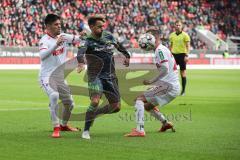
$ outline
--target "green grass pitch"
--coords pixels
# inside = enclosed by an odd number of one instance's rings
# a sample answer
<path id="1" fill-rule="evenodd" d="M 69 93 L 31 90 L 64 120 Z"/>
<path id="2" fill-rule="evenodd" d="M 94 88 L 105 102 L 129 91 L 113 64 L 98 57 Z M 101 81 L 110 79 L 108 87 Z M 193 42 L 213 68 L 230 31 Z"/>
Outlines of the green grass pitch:
<path id="1" fill-rule="evenodd" d="M 80 138 L 81 133 L 62 133 L 62 138 L 58 139 L 50 138 L 52 128 L 48 108 L 48 100 L 46 96 L 40 88 L 37 79 L 38 73 L 36 70 L 28 71 L 18 70 L 20 71 L 0 70 L 0 160 L 52 160 L 56 159 L 101 160 L 105 159 L 112 160 L 134 159 L 138 160 L 185 159 L 215 159 L 219 160 L 224 159 L 240 159 L 240 70 L 188 70 L 188 76 L 187 93 L 185 97 L 179 97 L 160 110 L 175 124 L 176 132 L 157 133 L 161 123 L 152 119 L 146 114 L 145 128 L 147 135 L 143 138 L 127 138 L 122 136 L 131 130 L 135 125 L 134 116 L 134 108 L 122 100 L 122 110 L 116 114 L 99 117 L 95 122 L 91 130 L 91 140 L 87 141 Z M 74 95 L 76 106 L 73 113 L 75 116 L 79 113 L 85 110 L 89 102 L 87 96 L 80 96 Z M 134 97 L 131 91 L 128 86 L 130 80 L 120 81 L 121 94 L 125 99 Z M 78 75 L 74 73 L 68 78 L 70 84 L 86 86 L 86 82 L 82 82 L 82 74 Z M 83 121 L 71 121 L 71 125 L 83 128 Z M 124 87 L 129 89 L 124 91 Z M 85 95 L 88 92 L 83 91 Z"/>

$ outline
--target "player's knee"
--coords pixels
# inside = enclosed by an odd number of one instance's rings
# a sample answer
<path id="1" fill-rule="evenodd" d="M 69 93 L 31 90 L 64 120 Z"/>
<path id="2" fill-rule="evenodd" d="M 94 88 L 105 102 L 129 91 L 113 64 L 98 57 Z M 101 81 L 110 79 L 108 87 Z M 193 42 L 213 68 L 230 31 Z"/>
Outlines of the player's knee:
<path id="1" fill-rule="evenodd" d="M 72 100 L 67 100 L 63 102 L 62 100 L 62 102 L 64 106 L 67 110 L 71 112 L 73 110 L 74 106 L 74 104 Z"/>
<path id="2" fill-rule="evenodd" d="M 144 105 L 144 109 L 149 112 L 152 108 L 151 108 L 148 106 Z"/>
<path id="3" fill-rule="evenodd" d="M 184 69 L 183 68 L 180 72 L 182 77 L 186 77 L 186 70 Z"/>
<path id="4" fill-rule="evenodd" d="M 98 106 L 100 99 L 98 98 L 92 98 L 91 101 L 91 106 L 96 107 Z"/>
<path id="5" fill-rule="evenodd" d="M 141 97 L 137 97 L 135 100 L 135 107 L 136 105 L 139 106 L 140 104 L 140 106 L 144 105 L 144 102 L 142 98 Z"/>
<path id="6" fill-rule="evenodd" d="M 111 104 L 112 112 L 112 113 L 116 113 L 120 111 L 121 109 L 121 104 L 119 103 L 114 103 L 116 104 Z"/>
<path id="7" fill-rule="evenodd" d="M 74 104 L 73 103 L 73 99 L 72 101 L 71 97 L 67 97 L 69 98 L 62 99 L 62 101 L 63 105 L 69 107 L 69 108 L 73 106 Z"/>
<path id="8" fill-rule="evenodd" d="M 145 103 L 144 105 L 144 109 L 147 111 L 149 111 L 155 108 L 157 109 L 158 108 L 153 105 L 154 104 L 149 103 Z"/>
<path id="9" fill-rule="evenodd" d="M 57 102 L 59 98 L 59 93 L 58 92 L 55 92 L 51 93 L 49 97 L 50 99 L 51 104 L 54 103 L 54 104 L 57 103 Z"/>
<path id="10" fill-rule="evenodd" d="M 135 103 L 138 101 L 140 101 L 145 102 L 146 100 L 145 96 L 143 95 L 141 95 L 139 96 L 134 99 Z"/>

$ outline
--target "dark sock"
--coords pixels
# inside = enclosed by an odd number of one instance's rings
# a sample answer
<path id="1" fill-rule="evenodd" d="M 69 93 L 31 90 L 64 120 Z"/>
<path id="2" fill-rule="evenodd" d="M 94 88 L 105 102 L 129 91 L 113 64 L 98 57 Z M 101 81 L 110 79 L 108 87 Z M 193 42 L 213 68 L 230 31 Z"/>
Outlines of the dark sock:
<path id="1" fill-rule="evenodd" d="M 92 124 L 93 124 L 94 120 L 96 117 L 101 115 L 102 114 L 109 114 L 114 113 L 119 111 L 119 109 L 117 108 L 110 107 L 112 106 L 108 104 L 109 105 L 105 105 L 104 107 L 97 108 L 96 111 L 94 107 L 94 109 L 91 107 L 90 106 L 87 112 L 86 111 L 85 124 L 84 131 L 88 130 L 89 131 Z"/>
<path id="2" fill-rule="evenodd" d="M 95 108 L 91 106 L 90 106 L 87 111 L 86 113 L 85 120 L 85 124 L 84 131 L 89 131 L 92 124 L 94 122 L 95 116 L 94 111 L 95 113 Z"/>
<path id="3" fill-rule="evenodd" d="M 108 105 L 110 104 L 106 105 L 103 107 L 97 108 L 97 110 L 95 112 L 95 116 L 97 116 L 103 114 L 109 114 L 118 112 L 120 109 L 118 108 L 114 108 L 110 105 Z"/>
<path id="4" fill-rule="evenodd" d="M 182 90 L 181 94 L 185 93 L 186 81 L 186 77 L 182 77 Z"/>

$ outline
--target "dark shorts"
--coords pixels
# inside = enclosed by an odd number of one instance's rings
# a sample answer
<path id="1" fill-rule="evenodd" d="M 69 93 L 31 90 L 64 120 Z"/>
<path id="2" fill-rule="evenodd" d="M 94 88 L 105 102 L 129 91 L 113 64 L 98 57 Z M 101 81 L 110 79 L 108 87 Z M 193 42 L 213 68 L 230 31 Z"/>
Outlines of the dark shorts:
<path id="1" fill-rule="evenodd" d="M 179 65 L 180 66 L 180 70 L 186 70 L 186 63 L 184 59 L 186 54 L 185 53 L 175 54 L 173 52 L 173 55 L 178 66 Z"/>
<path id="2" fill-rule="evenodd" d="M 103 79 L 97 78 L 93 81 L 89 81 L 88 84 L 89 90 L 89 94 L 90 98 L 94 96 L 100 95 L 99 96 L 101 97 L 104 92 L 104 94 L 110 104 L 120 102 L 120 96 L 118 84 L 118 80 L 117 78 L 111 79 Z"/>

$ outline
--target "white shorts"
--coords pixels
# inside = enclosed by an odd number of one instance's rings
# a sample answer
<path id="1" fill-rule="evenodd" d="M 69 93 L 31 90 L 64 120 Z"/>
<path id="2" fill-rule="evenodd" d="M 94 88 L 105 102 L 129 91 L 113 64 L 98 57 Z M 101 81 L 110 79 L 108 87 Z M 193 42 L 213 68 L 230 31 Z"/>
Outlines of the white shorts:
<path id="1" fill-rule="evenodd" d="M 148 89 L 144 94 L 144 95 L 148 102 L 155 106 L 160 105 L 161 107 L 169 103 L 174 99 L 180 94 L 180 85 L 181 84 L 177 83 L 174 85 L 167 82 L 162 81 L 158 81 L 155 86 Z"/>
<path id="2" fill-rule="evenodd" d="M 41 77 L 40 76 L 39 81 L 41 87 L 48 96 L 49 97 L 52 93 L 57 92 L 59 95 L 59 99 L 63 101 L 63 100 L 67 100 L 74 101 L 71 99 L 73 99 L 71 94 L 69 86 L 68 86 L 66 81 L 63 79 L 57 79 L 51 78 L 51 79 L 48 77 Z"/>

